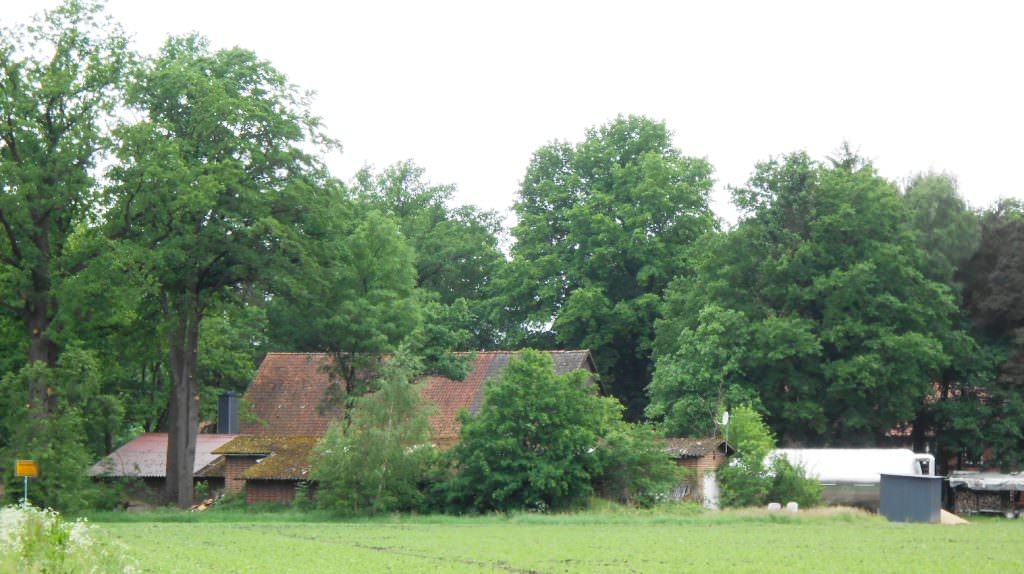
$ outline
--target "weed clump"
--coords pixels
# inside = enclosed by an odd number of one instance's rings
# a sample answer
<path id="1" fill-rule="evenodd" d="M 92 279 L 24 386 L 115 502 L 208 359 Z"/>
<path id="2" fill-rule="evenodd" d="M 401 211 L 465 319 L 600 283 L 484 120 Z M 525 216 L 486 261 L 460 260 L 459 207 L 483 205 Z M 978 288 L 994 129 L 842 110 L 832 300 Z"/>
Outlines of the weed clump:
<path id="1" fill-rule="evenodd" d="M 33 574 L 37 573 L 58 574 L 83 572 L 132 573 L 140 571 L 135 563 L 125 555 L 121 547 L 105 541 L 98 537 L 94 527 L 84 519 L 67 521 L 57 512 L 51 509 L 42 510 L 26 504 L 0 508 L 0 574 Z"/>

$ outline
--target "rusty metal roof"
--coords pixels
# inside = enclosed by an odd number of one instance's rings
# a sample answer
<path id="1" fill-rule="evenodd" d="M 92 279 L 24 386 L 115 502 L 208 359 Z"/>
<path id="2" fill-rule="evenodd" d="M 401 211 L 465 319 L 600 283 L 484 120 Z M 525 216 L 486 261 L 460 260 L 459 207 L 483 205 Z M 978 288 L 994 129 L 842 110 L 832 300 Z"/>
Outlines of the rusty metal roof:
<path id="1" fill-rule="evenodd" d="M 732 454 L 733 449 L 723 438 L 717 437 L 707 437 L 703 438 L 672 438 L 662 439 L 665 445 L 664 449 L 672 458 L 682 458 L 701 457 L 710 453 L 714 450 L 719 449 L 727 454 Z"/>
<path id="2" fill-rule="evenodd" d="M 90 476 L 160 478 L 166 477 L 167 433 L 145 433 L 119 448 L 103 459 L 92 466 L 89 471 Z M 193 473 L 198 474 L 218 459 L 219 455 L 213 454 L 213 450 L 233 439 L 237 435 L 221 434 L 198 434 L 197 438 L 196 451 Z"/>

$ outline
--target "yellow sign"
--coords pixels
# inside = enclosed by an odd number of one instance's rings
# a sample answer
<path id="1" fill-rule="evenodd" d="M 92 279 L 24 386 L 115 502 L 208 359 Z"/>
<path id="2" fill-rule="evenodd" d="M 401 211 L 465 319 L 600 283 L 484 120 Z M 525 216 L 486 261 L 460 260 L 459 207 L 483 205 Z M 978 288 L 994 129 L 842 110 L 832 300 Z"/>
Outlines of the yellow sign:
<path id="1" fill-rule="evenodd" d="M 16 469 L 15 476 L 20 477 L 38 477 L 39 472 L 37 462 L 30 460 L 16 460 Z"/>

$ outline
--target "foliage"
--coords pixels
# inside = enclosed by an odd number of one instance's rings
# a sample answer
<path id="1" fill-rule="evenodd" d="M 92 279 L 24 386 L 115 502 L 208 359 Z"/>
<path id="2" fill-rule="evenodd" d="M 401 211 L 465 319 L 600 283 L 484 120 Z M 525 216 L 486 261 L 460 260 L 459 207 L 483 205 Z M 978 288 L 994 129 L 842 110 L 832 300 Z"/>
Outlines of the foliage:
<path id="1" fill-rule="evenodd" d="M 476 416 L 462 415 L 461 442 L 451 450 L 456 469 L 447 486 L 450 501 L 457 508 L 486 512 L 525 509 L 540 511 L 565 509 L 581 505 L 592 491 L 591 482 L 597 473 L 594 451 L 608 421 L 619 413 L 614 402 L 596 395 L 585 371 L 576 371 L 560 376 L 555 375 L 553 362 L 549 354 L 527 349 L 510 361 L 501 378 L 486 382 L 484 403 Z"/>
<path id="2" fill-rule="evenodd" d="M 734 408 L 725 431 L 729 441 L 737 452 L 730 462 L 719 470 L 718 477 L 721 488 L 721 502 L 724 507 L 761 506 L 768 502 L 786 503 L 794 500 L 806 509 L 821 504 L 822 485 L 815 479 L 808 477 L 802 467 L 793 465 L 784 457 L 776 457 L 766 466 L 769 454 L 775 447 L 775 438 L 757 411 L 750 406 L 742 405 Z"/>
<path id="3" fill-rule="evenodd" d="M 595 492 L 602 497 L 619 503 L 632 504 L 647 508 L 653 507 L 656 503 L 664 501 L 668 493 L 684 480 L 685 470 L 677 465 L 667 454 L 662 443 L 658 441 L 653 430 L 647 426 L 618 420 L 608 421 L 608 427 L 594 454 L 596 458 L 596 470 L 593 482 Z"/>
<path id="4" fill-rule="evenodd" d="M 394 164 L 377 173 L 365 167 L 356 174 L 352 189 L 359 200 L 382 212 L 394 220 L 415 254 L 416 284 L 419 289 L 436 294 L 440 305 L 466 307 L 458 327 L 473 333 L 450 350 L 488 349 L 495 346 L 503 336 L 498 330 L 501 325 L 493 299 L 492 281 L 506 263 L 498 244 L 502 231 L 498 213 L 479 210 L 471 206 L 449 207 L 455 187 L 448 185 L 433 185 L 424 180 L 424 170 L 410 161 Z"/>
<path id="5" fill-rule="evenodd" d="M 33 574 L 37 573 L 60 574 L 69 574 L 81 572 L 120 572 L 125 574 L 140 571 L 135 561 L 127 557 L 122 548 L 103 539 L 100 535 L 97 528 L 83 520 L 68 521 L 52 509 L 40 510 L 28 505 L 0 507 L 0 573 Z"/>
<path id="6" fill-rule="evenodd" d="M 686 157 L 673 147 L 666 125 L 640 116 L 619 117 L 610 123 L 587 131 L 586 140 L 576 145 L 554 142 L 535 152 L 523 180 L 515 206 L 518 223 L 512 231 L 516 241 L 512 249 L 513 263 L 500 285 L 505 310 L 514 314 L 528 330 L 551 324 L 554 345 L 592 349 L 605 386 L 627 406 L 630 418 L 638 417 L 646 400 L 643 393 L 651 374 L 650 354 L 660 297 L 667 285 L 684 267 L 691 242 L 717 225 L 707 203 L 712 184 L 711 166 L 702 159 Z"/>
<path id="7" fill-rule="evenodd" d="M 0 38 L 0 116 L 3 120 L 0 130 L 0 244 L 0 310 L 20 320 L 29 343 L 28 358 L 54 367 L 61 352 L 49 327 L 61 308 L 56 293 L 63 279 L 75 272 L 84 263 L 76 257 L 73 236 L 96 215 L 97 188 L 92 172 L 106 144 L 105 121 L 109 120 L 120 101 L 123 74 L 131 59 L 122 30 L 101 16 L 101 6 L 94 2 L 70 0 L 47 12 L 31 26 L 2 29 Z M 46 389 L 34 389 L 34 400 L 42 400 Z"/>
<path id="8" fill-rule="evenodd" d="M 730 444 L 736 449 L 736 453 L 727 464 L 718 471 L 718 478 L 721 489 L 721 503 L 723 507 L 736 507 L 759 506 L 763 504 L 773 484 L 765 466 L 765 459 L 775 446 L 775 438 L 770 430 L 764 423 L 760 414 L 749 405 L 741 405 L 733 408 L 729 421 L 725 428 L 725 434 Z"/>
<path id="9" fill-rule="evenodd" d="M 111 169 L 107 199 L 111 207 L 105 218 L 108 237 L 135 246 L 141 268 L 152 278 L 169 352 L 172 389 L 168 418 L 169 442 L 167 496 L 181 505 L 191 504 L 191 472 L 198 421 L 200 323 L 207 312 L 239 295 L 239 288 L 274 273 L 288 272 L 293 255 L 286 251 L 302 247 L 302 210 L 314 205 L 315 185 L 322 171 L 317 161 L 304 147 L 328 142 L 317 133 L 318 121 L 308 113 L 308 103 L 281 73 L 249 51 L 237 48 L 212 52 L 206 40 L 195 36 L 168 39 L 158 56 L 141 68 L 129 92 L 128 103 L 146 116 L 145 120 L 118 130 L 117 164 Z"/>
<path id="10" fill-rule="evenodd" d="M 977 252 L 961 268 L 957 278 L 964 283 L 964 305 L 972 325 L 977 345 L 968 352 L 958 377 L 943 381 L 941 400 L 937 407 L 937 424 L 942 428 L 952 455 L 956 455 L 960 464 L 980 461 L 986 449 L 991 448 L 994 457 L 988 464 L 1016 468 L 1024 462 L 1024 303 L 1024 208 L 1014 201 L 1004 201 L 982 215 L 982 238 Z"/>
<path id="11" fill-rule="evenodd" d="M 357 398 L 349 423 L 335 422 L 315 450 L 312 477 L 318 484 L 317 498 L 321 507 L 345 514 L 372 514 L 412 510 L 418 507 L 423 497 L 420 486 L 436 456 L 436 450 L 430 444 L 429 410 L 420 396 L 420 388 L 410 383 L 420 367 L 406 351 L 400 351 L 383 366 L 376 392 Z"/>
<path id="12" fill-rule="evenodd" d="M 733 191 L 735 201 L 745 215 L 735 230 L 706 242 L 692 274 L 679 276 L 665 296 L 664 319 L 658 323 L 656 383 L 652 388 L 651 416 L 671 417 L 676 410 L 693 410 L 689 403 L 706 406 L 737 387 L 755 397 L 781 439 L 812 444 L 873 444 L 898 424 L 912 420 L 935 380 L 952 361 L 953 349 L 964 342 L 954 322 L 956 307 L 950 286 L 928 279 L 923 254 L 910 227 L 907 210 L 894 185 L 877 175 L 873 167 L 844 149 L 843 155 L 824 165 L 799 152 L 758 165 L 747 187 Z M 702 333 L 711 332 L 718 338 L 703 347 Z"/>
<path id="13" fill-rule="evenodd" d="M 31 480 L 29 499 L 30 503 L 55 508 L 69 513 L 101 505 L 105 499 L 103 487 L 92 482 L 85 472 L 94 460 L 87 443 L 88 436 L 95 434 L 83 413 L 100 411 L 106 403 L 96 401 L 105 397 L 97 394 L 99 367 L 90 353 L 71 348 L 63 353 L 56 367 L 50 368 L 41 363 L 34 363 L 4 377 L 0 385 L 0 411 L 6 413 L 0 421 L 0 430 L 8 439 L 8 444 L 0 454 L 5 460 L 26 459 L 35 460 L 40 467 L 40 477 Z M 30 391 L 38 385 L 42 385 L 53 393 L 51 398 L 61 416 L 43 416 L 40 406 L 30 404 Z M 22 497 L 22 480 L 13 476 L 13 468 L 4 478 L 8 500 L 12 502 Z"/>
<path id="14" fill-rule="evenodd" d="M 752 346 L 752 334 L 746 317 L 742 312 L 710 305 L 700 310 L 697 328 L 682 330 L 676 338 L 674 348 L 669 349 L 660 359 L 652 381 L 647 390 L 652 400 L 646 414 L 652 419 L 661 421 L 664 432 L 672 436 L 714 436 L 718 430 L 716 420 L 727 405 L 756 402 L 759 396 L 749 386 L 741 359 Z"/>
<path id="15" fill-rule="evenodd" d="M 817 480 L 808 477 L 805 469 L 800 466 L 793 466 L 786 457 L 777 457 L 772 460 L 769 472 L 771 479 L 771 487 L 766 497 L 767 501 L 783 504 L 790 502 L 797 502 L 801 508 L 809 508 L 821 505 L 822 499 L 823 485 Z"/>
<path id="16" fill-rule="evenodd" d="M 953 284 L 955 272 L 974 254 L 980 241 L 981 227 L 978 215 L 969 209 L 962 196 L 958 192 L 956 179 L 949 174 L 923 173 L 915 176 L 908 182 L 903 198 L 909 212 L 912 228 L 916 231 L 918 245 L 925 254 L 925 274 L 932 280 Z"/>

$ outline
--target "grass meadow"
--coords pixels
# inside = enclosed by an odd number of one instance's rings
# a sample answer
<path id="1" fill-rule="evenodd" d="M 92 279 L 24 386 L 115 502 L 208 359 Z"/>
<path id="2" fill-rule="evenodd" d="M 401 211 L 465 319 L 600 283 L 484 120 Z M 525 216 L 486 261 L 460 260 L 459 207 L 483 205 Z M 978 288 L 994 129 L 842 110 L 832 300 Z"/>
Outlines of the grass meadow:
<path id="1" fill-rule="evenodd" d="M 883 519 L 856 512 L 811 511 L 796 517 L 759 511 L 697 514 L 596 513 L 544 516 L 533 515 L 466 517 L 400 517 L 341 522 L 319 521 L 318 515 L 205 513 L 205 517 L 174 513 L 93 517 L 107 535 L 123 543 L 145 573 L 241 573 L 374 572 L 534 573 L 825 572 L 1024 572 L 1024 552 L 1020 551 L 1024 522 L 983 518 L 968 525 L 950 526 L 889 523 Z"/>

